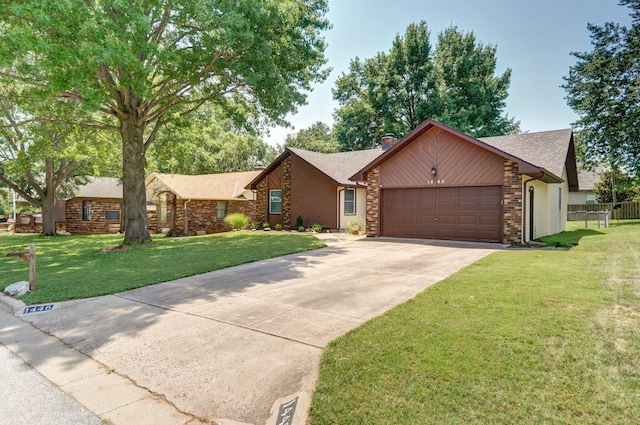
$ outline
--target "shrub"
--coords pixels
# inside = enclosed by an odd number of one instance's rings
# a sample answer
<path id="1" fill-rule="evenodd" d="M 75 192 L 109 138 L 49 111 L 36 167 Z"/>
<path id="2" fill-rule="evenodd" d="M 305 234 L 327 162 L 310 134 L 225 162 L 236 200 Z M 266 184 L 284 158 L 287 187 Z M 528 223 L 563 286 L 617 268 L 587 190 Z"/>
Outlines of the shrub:
<path id="1" fill-rule="evenodd" d="M 251 226 L 253 230 L 259 230 L 260 228 L 260 224 L 257 222 L 253 222 Z"/>
<path id="2" fill-rule="evenodd" d="M 358 234 L 365 231 L 365 221 L 363 217 L 357 215 L 355 216 L 351 216 L 347 218 L 345 229 L 347 233 L 354 234 Z"/>
<path id="3" fill-rule="evenodd" d="M 298 229 L 299 232 L 305 232 L 305 227 L 303 226 L 299 226 Z"/>
<path id="4" fill-rule="evenodd" d="M 303 222 L 302 216 L 300 215 L 298 215 L 295 220 L 295 228 L 299 228 L 304 227 Z"/>
<path id="5" fill-rule="evenodd" d="M 323 227 L 323 225 L 319 224 L 315 223 L 317 224 L 313 224 L 311 228 L 313 232 L 314 232 L 318 233 L 322 231 Z"/>
<path id="6" fill-rule="evenodd" d="M 271 228 L 271 224 L 267 222 L 263 223 L 263 228 L 265 229 L 269 229 Z"/>
<path id="7" fill-rule="evenodd" d="M 278 231 L 282 231 L 283 228 L 281 224 L 280 225 L 279 223 L 275 225 L 275 230 Z"/>
<path id="8" fill-rule="evenodd" d="M 224 222 L 231 226 L 235 230 L 240 230 L 244 229 L 248 226 L 249 222 L 249 217 L 242 213 L 233 213 L 228 215 L 224 218 Z"/>

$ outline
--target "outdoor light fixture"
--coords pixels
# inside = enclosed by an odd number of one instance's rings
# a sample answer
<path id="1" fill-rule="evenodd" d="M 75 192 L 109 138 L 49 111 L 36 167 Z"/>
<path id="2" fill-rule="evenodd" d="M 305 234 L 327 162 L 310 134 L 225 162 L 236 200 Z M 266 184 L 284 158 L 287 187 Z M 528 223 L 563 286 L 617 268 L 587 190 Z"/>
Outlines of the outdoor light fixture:
<path id="1" fill-rule="evenodd" d="M 431 169 L 431 173 L 433 177 L 434 176 L 435 177 L 437 173 L 437 170 L 435 166 L 434 165 Z"/>

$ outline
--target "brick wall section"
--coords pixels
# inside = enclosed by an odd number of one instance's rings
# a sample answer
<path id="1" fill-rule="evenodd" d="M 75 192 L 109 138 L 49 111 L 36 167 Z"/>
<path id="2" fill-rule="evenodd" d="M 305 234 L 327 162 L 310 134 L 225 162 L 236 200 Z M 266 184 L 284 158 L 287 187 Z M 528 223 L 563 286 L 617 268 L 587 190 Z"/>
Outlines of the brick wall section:
<path id="1" fill-rule="evenodd" d="M 223 219 L 217 219 L 217 201 L 201 200 L 193 200 L 187 203 L 188 225 L 189 235 L 194 235 L 198 232 L 204 232 L 208 234 L 230 231 L 231 227 L 225 223 Z M 243 213 L 253 219 L 255 215 L 255 205 L 254 201 L 227 201 L 227 214 L 239 212 Z M 185 200 L 177 199 L 176 206 L 175 227 L 170 234 L 174 235 L 184 235 L 185 226 L 184 213 Z"/>
<path id="2" fill-rule="evenodd" d="M 292 224 L 291 221 L 291 154 L 287 158 L 282 161 L 282 224 L 285 229 L 290 229 Z"/>
<path id="3" fill-rule="evenodd" d="M 122 231 L 123 208 L 121 200 L 107 199 L 72 198 L 66 202 L 66 231 L 72 234 L 80 235 L 101 234 L 115 234 Z M 85 200 L 90 201 L 91 215 L 91 221 L 82 221 L 82 207 Z M 120 220 L 106 220 L 106 210 L 116 210 L 120 212 Z"/>
<path id="4" fill-rule="evenodd" d="M 518 173 L 518 164 L 507 160 L 505 163 L 503 194 L 503 243 L 520 243 L 522 239 L 522 175 Z"/>
<path id="5" fill-rule="evenodd" d="M 16 216 L 16 220 L 13 229 L 13 233 L 42 233 L 42 219 L 40 214 L 28 213 L 18 213 Z"/>
<path id="6" fill-rule="evenodd" d="M 256 185 L 255 217 L 255 221 L 259 223 L 263 223 L 268 221 L 267 214 L 268 203 L 267 186 L 267 176 Z"/>
<path id="7" fill-rule="evenodd" d="M 147 212 L 148 224 L 148 228 L 151 233 L 157 233 L 161 230 L 159 228 L 158 230 L 157 210 L 149 210 L 148 208 Z"/>
<path id="8" fill-rule="evenodd" d="M 377 167 L 367 173 L 366 206 L 366 235 L 369 237 L 373 237 L 380 236 L 380 190 L 379 167 Z"/>

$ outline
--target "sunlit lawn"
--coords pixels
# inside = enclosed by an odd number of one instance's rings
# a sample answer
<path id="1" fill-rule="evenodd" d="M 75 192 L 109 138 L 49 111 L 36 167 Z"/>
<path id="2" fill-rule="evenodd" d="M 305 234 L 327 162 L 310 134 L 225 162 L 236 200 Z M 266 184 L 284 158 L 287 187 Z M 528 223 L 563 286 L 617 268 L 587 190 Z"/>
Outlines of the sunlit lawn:
<path id="1" fill-rule="evenodd" d="M 319 379 L 310 410 L 310 423 L 314 425 L 345 424 L 634 424 L 640 421 L 640 221 L 615 223 L 608 229 L 572 224 L 569 232 L 546 239 L 548 243 L 575 246 L 569 250 L 509 250 L 493 254 L 429 288 L 413 299 L 331 343 L 322 356 Z"/>
<path id="2" fill-rule="evenodd" d="M 6 258 L 6 253 L 27 250 L 30 243 L 36 244 L 36 264 L 37 290 L 20 298 L 27 303 L 31 304 L 105 295 L 245 263 L 318 248 L 326 246 L 312 235 L 277 232 L 231 232 L 222 234 L 185 238 L 168 238 L 154 235 L 152 246 L 133 249 L 125 251 L 104 253 L 102 249 L 122 244 L 123 235 L 40 237 L 42 236 L 0 233 L 0 290 L 12 283 L 28 279 L 28 264 L 18 258 Z"/>

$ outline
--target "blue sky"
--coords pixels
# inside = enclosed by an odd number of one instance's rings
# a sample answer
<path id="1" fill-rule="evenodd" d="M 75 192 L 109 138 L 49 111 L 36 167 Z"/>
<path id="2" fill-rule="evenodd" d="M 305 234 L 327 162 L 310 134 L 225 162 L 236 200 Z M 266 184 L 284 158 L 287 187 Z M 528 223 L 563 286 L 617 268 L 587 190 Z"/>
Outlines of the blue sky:
<path id="1" fill-rule="evenodd" d="M 520 121 L 522 130 L 532 132 L 567 128 L 578 118 L 566 104 L 564 91 L 560 86 L 575 60 L 570 52 L 591 50 L 587 23 L 601 24 L 611 21 L 629 24 L 628 8 L 617 5 L 618 0 L 370 0 L 329 0 L 329 18 L 334 28 L 324 33 L 329 46 L 326 51 L 328 65 L 334 69 L 324 84 L 316 85 L 308 97 L 308 104 L 287 118 L 295 128 L 273 128 L 266 139 L 269 144 L 283 143 L 286 135 L 307 127 L 317 121 L 333 124 L 332 112 L 338 106 L 332 99 L 331 91 L 338 76 L 347 71 L 350 61 L 356 57 L 369 58 L 379 51 L 388 51 L 396 34 L 403 34 L 410 23 L 425 20 L 430 28 L 432 45 L 436 44 L 438 33 L 453 24 L 463 31 L 472 31 L 480 42 L 496 46 L 498 60 L 497 73 L 501 74 L 508 68 L 513 69 L 506 112 Z"/>

